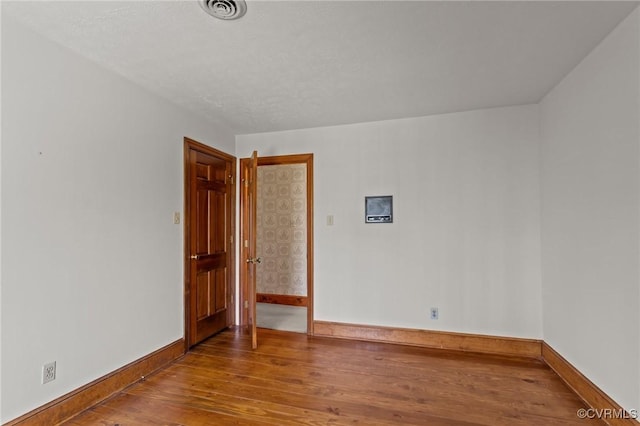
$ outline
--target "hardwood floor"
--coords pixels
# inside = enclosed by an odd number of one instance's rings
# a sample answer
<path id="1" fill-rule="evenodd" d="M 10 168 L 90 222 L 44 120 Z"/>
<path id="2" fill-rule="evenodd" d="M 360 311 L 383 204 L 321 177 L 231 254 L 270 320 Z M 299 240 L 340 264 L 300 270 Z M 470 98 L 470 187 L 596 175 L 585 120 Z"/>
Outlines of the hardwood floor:
<path id="1" fill-rule="evenodd" d="M 542 361 L 460 353 L 379 343 L 371 343 L 312 337 L 302 334 L 259 329 L 259 349 L 252 351 L 250 337 L 239 330 L 227 330 L 202 343 L 172 365 L 133 385 L 101 404 L 86 411 L 64 424 L 69 425 L 327 425 L 357 424 L 366 425 L 558 425 L 603 424 L 596 421 L 578 419 L 577 410 L 586 407 Z"/>

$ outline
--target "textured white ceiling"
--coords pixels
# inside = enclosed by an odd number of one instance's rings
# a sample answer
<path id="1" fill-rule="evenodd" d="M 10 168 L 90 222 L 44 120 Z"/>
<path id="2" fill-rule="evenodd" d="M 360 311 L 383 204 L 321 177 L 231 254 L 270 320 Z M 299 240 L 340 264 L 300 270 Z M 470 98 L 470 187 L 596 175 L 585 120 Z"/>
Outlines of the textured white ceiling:
<path id="1" fill-rule="evenodd" d="M 48 37 L 188 109 L 225 123 L 238 134 L 261 132 L 390 119 L 537 102 L 636 6 L 636 2 L 544 2 L 370 1 L 248 1 L 248 13 L 238 21 L 220 21 L 206 14 L 195 1 L 150 1 L 2 2 L 3 12 Z"/>

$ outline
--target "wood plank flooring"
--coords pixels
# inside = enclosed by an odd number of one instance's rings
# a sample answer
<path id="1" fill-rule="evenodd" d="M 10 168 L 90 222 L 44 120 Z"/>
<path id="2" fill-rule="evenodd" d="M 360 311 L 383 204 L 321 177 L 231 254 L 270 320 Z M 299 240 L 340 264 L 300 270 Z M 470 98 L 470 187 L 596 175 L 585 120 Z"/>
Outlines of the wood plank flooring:
<path id="1" fill-rule="evenodd" d="M 603 424 L 596 421 L 579 419 L 575 411 L 586 407 L 542 361 L 450 352 L 422 348 L 311 337 L 301 334 L 259 329 L 259 349 L 251 351 L 249 336 L 239 330 L 227 330 L 195 347 L 192 351 L 171 365 L 68 421 L 65 425 L 309 425 L 558 425 Z"/>

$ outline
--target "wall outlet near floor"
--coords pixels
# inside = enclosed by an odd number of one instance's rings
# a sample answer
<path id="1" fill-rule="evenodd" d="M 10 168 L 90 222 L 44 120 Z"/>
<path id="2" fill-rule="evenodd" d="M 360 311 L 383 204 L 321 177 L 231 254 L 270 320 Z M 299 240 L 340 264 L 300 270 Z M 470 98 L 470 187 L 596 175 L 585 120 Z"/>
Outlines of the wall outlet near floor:
<path id="1" fill-rule="evenodd" d="M 438 309 L 437 307 L 433 307 L 431 308 L 430 309 L 430 319 L 435 320 L 436 320 L 439 318 L 439 314 Z"/>
<path id="2" fill-rule="evenodd" d="M 55 380 L 56 376 L 56 362 L 54 361 L 55 362 L 48 363 L 43 366 L 42 373 L 42 384 L 45 384 L 54 380 Z"/>

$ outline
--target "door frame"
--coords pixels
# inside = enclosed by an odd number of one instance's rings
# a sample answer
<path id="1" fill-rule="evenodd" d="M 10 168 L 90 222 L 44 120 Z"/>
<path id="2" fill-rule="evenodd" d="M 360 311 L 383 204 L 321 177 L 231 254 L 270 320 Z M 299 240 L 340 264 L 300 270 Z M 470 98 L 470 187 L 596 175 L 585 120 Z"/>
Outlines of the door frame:
<path id="1" fill-rule="evenodd" d="M 191 309 L 196 309 L 191 306 L 190 295 L 190 273 L 191 261 L 189 257 L 191 217 L 191 197 L 189 151 L 194 149 L 231 163 L 230 177 L 231 181 L 228 208 L 229 219 L 225 231 L 232 238 L 227 243 L 229 256 L 227 270 L 227 284 L 229 291 L 227 296 L 228 310 L 227 324 L 235 325 L 235 317 L 236 307 L 235 302 L 236 282 L 235 278 L 236 262 L 235 234 L 236 228 L 236 206 L 237 194 L 235 181 L 237 162 L 236 157 L 184 136 L 184 176 L 183 180 L 184 186 L 183 232 L 184 240 L 183 250 L 184 280 L 184 332 L 185 352 L 189 351 L 192 333 L 190 321 Z"/>
<path id="2" fill-rule="evenodd" d="M 314 325 L 313 321 L 314 307 L 314 263 L 313 220 L 314 216 L 313 211 L 313 207 L 314 203 L 313 198 L 313 153 L 299 154 L 262 157 L 258 156 L 258 166 L 298 164 L 306 164 L 307 177 L 306 190 L 306 201 L 307 213 L 306 217 L 307 229 L 307 335 L 314 335 Z M 240 324 L 244 326 L 248 325 L 247 307 L 250 300 L 247 278 L 241 266 L 240 271 L 240 299 L 242 308 L 240 314 Z M 244 244 L 240 244 L 240 259 L 247 258 L 246 248 Z M 240 230 L 240 241 L 245 241 L 245 232 L 241 223 Z M 240 167 L 241 171 L 244 163 L 250 159 L 240 158 Z M 241 202 L 240 209 L 241 216 L 245 214 L 245 207 Z"/>

